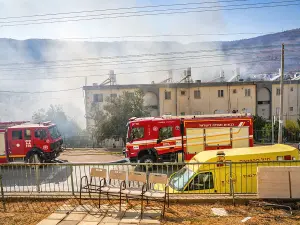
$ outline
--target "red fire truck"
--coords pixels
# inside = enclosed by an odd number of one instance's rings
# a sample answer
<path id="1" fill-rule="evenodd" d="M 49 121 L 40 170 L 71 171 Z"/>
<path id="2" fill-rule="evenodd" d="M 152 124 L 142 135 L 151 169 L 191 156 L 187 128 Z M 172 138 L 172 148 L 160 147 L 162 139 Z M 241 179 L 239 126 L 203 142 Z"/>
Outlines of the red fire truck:
<path id="1" fill-rule="evenodd" d="M 249 114 L 215 114 L 213 115 L 204 115 L 177 117 L 170 116 L 143 118 L 131 118 L 128 123 L 127 140 L 125 152 L 127 158 L 132 162 L 150 163 L 155 162 L 171 162 L 178 161 L 178 156 L 181 155 L 183 160 L 190 160 L 196 154 L 202 151 L 208 150 L 225 149 L 244 147 L 253 147 L 253 117 Z"/>
<path id="2" fill-rule="evenodd" d="M 49 162 L 55 159 L 63 151 L 62 147 L 63 141 L 61 135 L 58 130 L 56 125 L 50 122 L 46 122 L 37 124 L 31 124 L 26 121 L 20 121 L 16 122 L 0 122 L 0 163 L 5 163 L 17 161 L 23 161 L 31 163 Z"/>

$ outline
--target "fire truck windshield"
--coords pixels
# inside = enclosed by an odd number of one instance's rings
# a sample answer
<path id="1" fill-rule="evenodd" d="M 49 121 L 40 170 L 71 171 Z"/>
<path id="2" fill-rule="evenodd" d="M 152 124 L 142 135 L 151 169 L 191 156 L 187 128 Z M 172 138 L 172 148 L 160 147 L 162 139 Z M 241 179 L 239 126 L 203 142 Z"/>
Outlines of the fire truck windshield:
<path id="1" fill-rule="evenodd" d="M 194 172 L 188 168 L 186 167 L 184 167 L 181 169 L 171 177 L 169 184 L 171 187 L 172 188 L 178 191 L 183 191 L 183 190 L 185 186 L 193 175 L 196 173 Z"/>
<path id="2" fill-rule="evenodd" d="M 61 137 L 61 135 L 57 128 L 57 126 L 52 126 L 50 127 L 49 128 L 49 132 L 51 136 L 53 139 L 57 139 L 57 138 Z"/>

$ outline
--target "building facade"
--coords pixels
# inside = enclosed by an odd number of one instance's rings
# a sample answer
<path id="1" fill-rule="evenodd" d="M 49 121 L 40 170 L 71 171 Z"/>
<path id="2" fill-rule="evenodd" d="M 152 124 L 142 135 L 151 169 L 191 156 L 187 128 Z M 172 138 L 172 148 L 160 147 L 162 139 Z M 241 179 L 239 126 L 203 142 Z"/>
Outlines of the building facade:
<path id="1" fill-rule="evenodd" d="M 269 120 L 274 116 L 278 116 L 280 108 L 280 87 L 279 82 L 263 81 L 257 82 L 225 82 L 203 83 L 180 83 L 158 84 L 126 85 L 116 85 L 102 86 L 96 85 L 84 87 L 85 96 L 86 123 L 88 128 L 93 127 L 93 122 L 90 116 L 92 108 L 96 106 L 101 110 L 107 97 L 112 97 L 120 95 L 125 91 L 129 92 L 133 92 L 138 89 L 143 89 L 145 105 L 151 107 L 151 116 L 167 115 L 165 114 L 176 115 L 191 115 L 245 112 L 251 113 L 262 117 Z M 300 81 L 285 81 L 284 86 L 284 114 L 282 118 L 292 120 L 297 120 L 300 113 Z"/>

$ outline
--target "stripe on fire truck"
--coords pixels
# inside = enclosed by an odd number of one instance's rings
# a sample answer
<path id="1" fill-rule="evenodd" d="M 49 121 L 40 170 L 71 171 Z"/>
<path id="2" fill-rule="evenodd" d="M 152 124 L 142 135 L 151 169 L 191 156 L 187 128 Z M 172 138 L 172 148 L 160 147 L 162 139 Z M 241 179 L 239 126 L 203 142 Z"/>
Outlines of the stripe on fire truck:
<path id="1" fill-rule="evenodd" d="M 9 155 L 10 158 L 23 158 L 27 155 Z M 8 158 L 5 156 L 0 156 L 0 158 Z"/>

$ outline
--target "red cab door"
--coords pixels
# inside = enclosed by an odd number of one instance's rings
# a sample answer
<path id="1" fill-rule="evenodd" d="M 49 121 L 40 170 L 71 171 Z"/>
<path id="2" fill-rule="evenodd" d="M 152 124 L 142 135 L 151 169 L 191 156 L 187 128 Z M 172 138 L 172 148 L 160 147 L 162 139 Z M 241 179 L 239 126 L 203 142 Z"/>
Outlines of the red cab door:
<path id="1" fill-rule="evenodd" d="M 8 153 L 10 158 L 20 158 L 25 157 L 25 151 L 24 146 L 25 148 L 24 136 L 23 136 L 24 131 L 25 130 L 16 128 L 17 129 L 9 129 L 8 132 L 8 140 L 9 149 Z"/>
<path id="2" fill-rule="evenodd" d="M 36 128 L 34 132 L 33 147 L 39 148 L 40 149 L 44 151 L 47 151 L 48 149 L 48 145 L 46 141 L 47 137 L 47 133 L 45 129 L 41 128 Z"/>
<path id="3" fill-rule="evenodd" d="M 30 128 L 26 128 L 25 130 L 24 128 L 24 146 L 26 155 L 32 148 L 33 146 L 33 131 L 32 127 L 30 130 Z"/>

